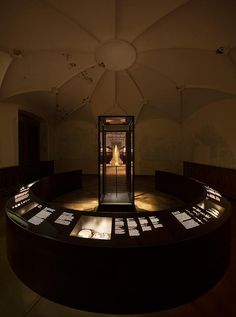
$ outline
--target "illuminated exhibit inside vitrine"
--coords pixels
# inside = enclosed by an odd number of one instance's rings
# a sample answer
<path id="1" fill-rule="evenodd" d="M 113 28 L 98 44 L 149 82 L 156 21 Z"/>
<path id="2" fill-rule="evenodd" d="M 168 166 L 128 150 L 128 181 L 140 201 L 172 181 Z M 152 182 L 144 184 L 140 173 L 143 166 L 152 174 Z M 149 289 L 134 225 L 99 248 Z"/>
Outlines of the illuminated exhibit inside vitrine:
<path id="1" fill-rule="evenodd" d="M 99 209 L 101 210 L 106 207 L 123 206 L 133 208 L 134 206 L 134 116 L 100 116 L 98 124 L 99 130 Z"/>

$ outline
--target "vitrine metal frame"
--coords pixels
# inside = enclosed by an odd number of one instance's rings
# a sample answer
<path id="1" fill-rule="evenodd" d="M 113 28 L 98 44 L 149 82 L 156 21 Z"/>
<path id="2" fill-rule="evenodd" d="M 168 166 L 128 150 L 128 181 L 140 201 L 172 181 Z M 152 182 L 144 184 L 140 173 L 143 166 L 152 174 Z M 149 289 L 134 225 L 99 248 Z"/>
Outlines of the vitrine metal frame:
<path id="1" fill-rule="evenodd" d="M 134 116 L 99 116 L 98 119 L 98 203 L 98 210 L 102 210 L 107 208 L 122 207 L 126 207 L 127 210 L 134 209 L 134 178 L 135 168 L 134 164 L 135 160 L 134 149 Z M 128 127 L 128 130 L 122 130 L 121 126 L 119 131 L 119 124 L 112 124 L 113 127 L 117 125 L 117 128 L 109 132 L 125 132 L 126 142 L 126 162 L 125 166 L 126 172 L 126 177 L 129 183 L 129 201 L 121 203 L 117 202 L 118 203 L 104 203 L 104 199 L 106 182 L 105 177 L 106 179 L 106 133 L 109 131 L 105 130 L 105 123 L 106 119 L 120 119 L 124 118 L 128 122 L 120 125 Z M 102 167 L 102 174 L 101 171 L 101 165 Z"/>

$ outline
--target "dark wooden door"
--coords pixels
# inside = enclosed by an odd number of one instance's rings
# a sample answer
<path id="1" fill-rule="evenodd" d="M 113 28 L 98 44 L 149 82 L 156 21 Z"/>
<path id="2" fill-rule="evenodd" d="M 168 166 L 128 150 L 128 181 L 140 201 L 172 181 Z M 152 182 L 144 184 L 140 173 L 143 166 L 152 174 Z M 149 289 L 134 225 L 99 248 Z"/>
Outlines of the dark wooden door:
<path id="1" fill-rule="evenodd" d="M 40 160 L 40 121 L 25 112 L 21 111 L 20 113 L 19 111 L 19 120 L 18 124 L 19 134 L 19 164 L 22 165 L 26 165 L 35 162 L 39 162 Z"/>

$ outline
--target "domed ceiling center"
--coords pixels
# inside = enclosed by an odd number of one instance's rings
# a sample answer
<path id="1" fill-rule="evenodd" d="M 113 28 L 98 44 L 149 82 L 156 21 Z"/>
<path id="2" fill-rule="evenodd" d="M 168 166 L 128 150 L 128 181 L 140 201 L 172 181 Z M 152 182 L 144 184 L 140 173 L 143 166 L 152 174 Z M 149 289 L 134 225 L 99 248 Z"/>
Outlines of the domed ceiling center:
<path id="1" fill-rule="evenodd" d="M 109 70 L 116 71 L 120 71 L 128 68 L 135 62 L 136 58 L 136 51 L 134 47 L 129 43 L 121 40 L 112 40 L 101 45 L 97 50 L 95 54 L 96 61 L 102 66 Z"/>

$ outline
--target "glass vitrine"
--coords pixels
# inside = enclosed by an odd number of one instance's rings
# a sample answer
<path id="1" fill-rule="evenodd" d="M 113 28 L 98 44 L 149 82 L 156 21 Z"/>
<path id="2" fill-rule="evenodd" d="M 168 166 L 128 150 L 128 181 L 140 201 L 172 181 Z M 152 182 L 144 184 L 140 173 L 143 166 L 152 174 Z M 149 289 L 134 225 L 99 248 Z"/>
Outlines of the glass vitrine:
<path id="1" fill-rule="evenodd" d="M 129 207 L 134 207 L 134 116 L 99 116 L 98 129 L 99 127 L 99 135 L 98 139 L 99 145 L 98 161 L 99 171 L 99 207 L 101 211 L 103 207 L 111 205 L 111 207 L 117 205 Z"/>

